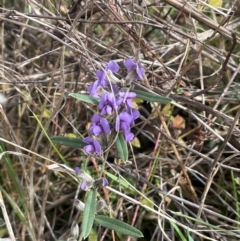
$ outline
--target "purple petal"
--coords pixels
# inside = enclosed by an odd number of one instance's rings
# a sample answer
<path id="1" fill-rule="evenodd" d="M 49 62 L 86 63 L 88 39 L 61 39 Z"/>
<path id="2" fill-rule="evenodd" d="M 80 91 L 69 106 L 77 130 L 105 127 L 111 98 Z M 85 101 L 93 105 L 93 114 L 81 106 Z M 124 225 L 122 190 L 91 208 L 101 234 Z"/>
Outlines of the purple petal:
<path id="1" fill-rule="evenodd" d="M 132 116 L 134 120 L 140 117 L 140 112 L 137 110 L 133 110 L 132 112 Z"/>
<path id="2" fill-rule="evenodd" d="M 143 75 L 145 71 L 144 68 L 140 67 L 137 63 L 137 67 L 136 71 L 138 76 L 141 81 L 142 79 L 143 81 L 144 77 Z"/>
<path id="3" fill-rule="evenodd" d="M 110 70 L 113 72 L 111 73 L 115 73 L 118 72 L 119 68 L 119 66 L 116 62 L 111 60 L 110 62 L 109 60 L 108 66 L 107 64 L 106 70 Z"/>
<path id="4" fill-rule="evenodd" d="M 124 131 L 126 131 L 130 130 L 130 124 L 125 122 L 122 122 L 120 125 L 120 129 Z"/>
<path id="5" fill-rule="evenodd" d="M 96 73 L 98 82 L 99 81 L 100 81 L 105 78 L 106 74 L 103 70 L 97 70 Z"/>
<path id="6" fill-rule="evenodd" d="M 91 144 L 93 142 L 93 138 L 88 136 L 88 137 L 83 138 L 83 140 L 82 141 L 87 144 Z"/>
<path id="7" fill-rule="evenodd" d="M 136 97 L 136 93 L 134 92 L 119 92 L 119 96 L 125 98 L 135 98 Z"/>
<path id="8" fill-rule="evenodd" d="M 105 134 L 109 134 L 110 132 L 110 127 L 108 122 L 105 118 L 101 118 L 100 123 L 103 130 Z"/>
<path id="9" fill-rule="evenodd" d="M 98 135 L 102 133 L 102 128 L 99 126 L 95 124 L 92 124 L 89 129 L 89 134 L 92 135 L 98 136 Z"/>
<path id="10" fill-rule="evenodd" d="M 112 88 L 115 95 L 119 93 L 120 88 L 116 85 L 112 85 Z"/>
<path id="11" fill-rule="evenodd" d="M 83 181 L 80 186 L 80 187 L 82 190 L 86 190 L 87 186 L 87 184 L 85 180 L 83 180 Z"/>
<path id="12" fill-rule="evenodd" d="M 97 92 L 99 84 L 97 80 L 93 83 L 93 84 L 88 87 L 88 90 L 90 94 L 90 96 L 95 97 L 99 97 L 98 93 Z"/>
<path id="13" fill-rule="evenodd" d="M 84 151 L 85 149 L 86 153 L 90 154 L 94 152 L 95 151 L 93 145 L 87 145 L 85 146 L 84 147 Z"/>
<path id="14" fill-rule="evenodd" d="M 109 115 L 111 115 L 113 110 L 114 109 L 110 106 L 106 106 L 106 113 Z"/>
<path id="15" fill-rule="evenodd" d="M 96 124 L 100 122 L 101 117 L 97 114 L 94 114 L 92 118 L 92 123 Z"/>
<path id="16" fill-rule="evenodd" d="M 99 104 L 99 106 L 98 106 L 101 111 L 104 107 L 105 105 L 105 103 L 107 100 L 107 93 L 104 93 L 101 98 Z"/>
<path id="17" fill-rule="evenodd" d="M 75 173 L 78 175 L 80 173 L 81 169 L 79 167 L 75 167 Z"/>
<path id="18" fill-rule="evenodd" d="M 120 118 L 120 120 L 126 122 L 130 124 L 132 120 L 132 116 L 130 114 L 126 112 L 123 112 L 119 114 Z"/>
<path id="19" fill-rule="evenodd" d="M 108 101 L 113 104 L 115 104 L 115 97 L 113 93 L 108 93 L 107 96 Z"/>
<path id="20" fill-rule="evenodd" d="M 98 155 L 101 155 L 101 147 L 100 143 L 96 140 L 94 138 L 93 145 L 95 150 Z"/>
<path id="21" fill-rule="evenodd" d="M 84 150 L 89 154 L 96 152 L 97 154 L 101 155 L 101 146 L 99 142 L 93 138 L 91 137 L 87 137 L 83 139 L 83 142 L 89 145 L 84 146 Z"/>
<path id="22" fill-rule="evenodd" d="M 126 131 L 124 134 L 124 135 L 126 142 L 129 142 L 133 140 L 134 136 L 134 134 L 129 131 L 130 132 Z"/>
<path id="23" fill-rule="evenodd" d="M 107 114 L 111 115 L 114 108 L 115 111 L 118 107 L 116 102 L 115 97 L 113 93 L 104 93 L 102 96 L 101 100 L 100 101 L 99 106 L 98 106 L 101 111 L 102 116 L 103 115 Z"/>
<path id="24" fill-rule="evenodd" d="M 103 187 L 108 186 L 108 182 L 107 178 L 104 177 L 103 180 Z"/>
<path id="25" fill-rule="evenodd" d="M 132 99 L 127 99 L 126 101 L 126 105 L 132 108 L 134 107 L 133 104 Z"/>
<path id="26" fill-rule="evenodd" d="M 131 59 L 127 59 L 124 63 L 125 66 L 128 72 L 132 70 L 134 68 L 136 68 L 136 62 L 135 62 Z"/>
<path id="27" fill-rule="evenodd" d="M 144 75 L 145 69 L 142 67 L 137 63 L 131 59 L 129 59 L 125 61 L 124 64 L 127 69 L 128 72 L 134 71 L 136 75 L 139 78 L 137 79 L 143 80 L 144 78 L 143 73 Z"/>

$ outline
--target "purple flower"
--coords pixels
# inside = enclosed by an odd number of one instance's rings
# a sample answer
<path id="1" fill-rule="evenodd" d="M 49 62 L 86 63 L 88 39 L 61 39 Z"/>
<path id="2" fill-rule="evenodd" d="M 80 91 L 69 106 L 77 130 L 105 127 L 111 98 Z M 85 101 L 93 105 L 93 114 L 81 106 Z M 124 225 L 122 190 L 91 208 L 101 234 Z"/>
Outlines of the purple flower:
<path id="1" fill-rule="evenodd" d="M 107 115 L 105 114 L 111 115 L 114 110 L 117 110 L 118 106 L 116 102 L 116 101 L 115 97 L 113 93 L 104 93 L 101 98 L 100 102 L 98 106 L 101 111 L 102 116 L 103 115 Z"/>
<path id="2" fill-rule="evenodd" d="M 106 118 L 104 118 L 96 114 L 94 114 L 92 118 L 92 123 L 89 129 L 89 134 L 92 135 L 98 136 L 98 135 L 102 133 L 109 134 L 110 132 L 110 128 L 109 123 Z"/>
<path id="3" fill-rule="evenodd" d="M 119 65 L 114 61 L 109 61 L 109 62 L 105 68 L 104 70 L 98 70 L 96 71 L 97 79 L 93 84 L 88 87 L 88 90 L 90 94 L 90 96 L 97 97 L 99 97 L 99 94 L 97 92 L 99 86 L 105 88 L 110 85 L 109 84 L 108 80 L 106 80 L 106 76 L 108 71 L 114 73 L 118 72 L 119 68 Z"/>
<path id="4" fill-rule="evenodd" d="M 95 82 L 88 87 L 88 90 L 90 94 L 90 96 L 95 97 L 99 97 L 98 90 L 99 85 L 100 87 L 99 82 L 97 79 Z"/>
<path id="5" fill-rule="evenodd" d="M 105 70 L 109 70 L 113 73 L 117 73 L 119 70 L 119 66 L 115 61 L 111 60 L 111 62 L 110 60 L 105 69 Z"/>
<path id="6" fill-rule="evenodd" d="M 118 106 L 119 105 L 123 103 L 125 104 L 127 108 L 133 108 L 133 105 L 132 100 L 135 96 L 136 98 L 136 93 L 132 92 L 119 92 L 119 98 L 117 102 Z"/>
<path id="7" fill-rule="evenodd" d="M 134 134 L 129 131 L 131 130 L 126 130 L 124 133 L 124 138 L 126 142 L 129 142 L 133 140 L 134 136 Z"/>
<path id="8" fill-rule="evenodd" d="M 115 128 L 116 131 L 121 131 L 119 130 L 125 131 L 130 130 L 130 125 L 132 121 L 132 117 L 129 113 L 125 112 L 121 112 L 117 117 L 116 119 Z"/>
<path id="9" fill-rule="evenodd" d="M 119 69 L 119 65 L 114 61 L 111 60 L 107 65 L 104 70 L 99 70 L 96 72 L 97 78 L 98 76 L 97 80 L 99 81 L 99 85 L 103 87 L 105 87 L 109 84 L 108 83 L 106 79 L 107 72 L 110 71 L 113 73 L 117 73 Z"/>
<path id="10" fill-rule="evenodd" d="M 96 152 L 99 155 L 101 155 L 101 146 L 99 142 L 95 139 L 91 137 L 85 137 L 83 140 L 83 142 L 87 144 L 84 148 L 85 151 L 89 154 Z"/>
<path id="11" fill-rule="evenodd" d="M 120 88 L 116 85 L 112 84 L 112 88 L 113 92 L 115 95 L 119 93 Z"/>
<path id="12" fill-rule="evenodd" d="M 105 87 L 109 84 L 108 83 L 106 79 L 106 71 L 102 70 L 98 70 L 96 71 L 97 79 L 99 86 Z"/>
<path id="13" fill-rule="evenodd" d="M 135 125 L 135 120 L 140 117 L 140 112 L 138 110 L 134 110 L 134 109 L 127 108 L 127 112 L 131 115 L 132 119 L 132 120 L 131 124 L 130 122 L 131 126 Z"/>
<path id="14" fill-rule="evenodd" d="M 130 127 L 133 122 L 134 124 L 134 119 L 137 115 L 138 114 L 134 112 L 134 116 L 133 116 L 127 112 L 121 112 L 117 117 L 116 119 L 115 128 L 116 131 L 123 131 L 124 133 L 124 137 L 127 142 L 131 141 L 134 137 L 134 134 L 130 132 Z"/>
<path id="15" fill-rule="evenodd" d="M 125 66 L 131 77 L 133 72 L 135 76 L 133 77 L 138 77 L 136 78 L 142 80 L 144 79 L 143 75 L 145 71 L 144 68 L 143 68 L 137 63 L 131 59 L 127 59 L 124 63 Z M 132 80 L 132 78 L 129 79 Z"/>

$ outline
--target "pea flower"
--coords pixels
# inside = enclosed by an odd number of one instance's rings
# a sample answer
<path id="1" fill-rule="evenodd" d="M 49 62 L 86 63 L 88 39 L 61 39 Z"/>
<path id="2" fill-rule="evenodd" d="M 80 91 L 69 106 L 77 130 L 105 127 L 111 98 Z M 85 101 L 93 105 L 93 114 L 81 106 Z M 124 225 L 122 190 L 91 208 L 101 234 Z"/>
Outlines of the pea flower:
<path id="1" fill-rule="evenodd" d="M 135 120 L 140 117 L 140 112 L 138 110 L 130 109 L 131 108 L 127 109 L 127 112 L 131 115 L 132 119 L 131 124 L 130 122 L 131 126 L 135 125 Z"/>
<path id="2" fill-rule="evenodd" d="M 129 75 L 127 76 L 131 81 L 134 77 L 135 78 L 142 80 L 144 79 L 143 75 L 145 71 L 144 68 L 143 68 L 137 63 L 131 59 L 127 59 L 124 63 L 125 67 L 126 67 L 128 72 L 129 72 Z"/>
<path id="3" fill-rule="evenodd" d="M 127 108 L 133 108 L 133 106 L 132 99 L 136 97 L 136 93 L 132 92 L 119 92 L 119 98 L 117 102 L 118 105 L 122 104 L 123 102 Z"/>
<path id="4" fill-rule="evenodd" d="M 128 113 L 126 112 L 122 112 L 117 116 L 115 126 L 115 130 L 118 131 L 122 130 L 124 132 L 124 136 L 126 141 L 131 141 L 134 137 L 133 133 L 130 132 L 130 126 L 133 120 L 132 116 Z"/>
<path id="5" fill-rule="evenodd" d="M 129 142 L 133 140 L 134 136 L 134 134 L 130 132 L 130 128 L 128 131 L 127 129 L 124 133 L 124 138 L 126 142 Z"/>
<path id="6" fill-rule="evenodd" d="M 89 129 L 89 134 L 92 135 L 98 136 L 98 135 L 102 133 L 109 134 L 110 132 L 110 128 L 109 123 L 106 118 L 104 118 L 96 114 L 94 114 L 92 118 L 92 123 Z"/>
<path id="7" fill-rule="evenodd" d="M 112 73 L 117 73 L 119 69 L 119 65 L 114 61 L 111 60 L 107 65 L 104 70 L 98 70 L 96 71 L 97 79 L 93 84 L 88 87 L 88 90 L 90 94 L 90 96 L 95 97 L 99 97 L 98 93 L 97 93 L 98 88 L 101 87 L 105 88 L 110 85 L 106 77 L 108 72 L 111 76 Z"/>
<path id="8" fill-rule="evenodd" d="M 101 111 L 102 116 L 103 115 L 107 115 L 105 114 L 111 115 L 114 110 L 117 110 L 118 106 L 116 102 L 116 101 L 115 97 L 113 93 L 104 93 L 102 96 L 98 106 Z"/>
<path id="9" fill-rule="evenodd" d="M 99 155 L 101 155 L 101 146 L 99 142 L 95 139 L 91 137 L 85 137 L 84 139 L 83 137 L 83 142 L 87 144 L 88 145 L 84 146 L 84 150 L 89 154 L 95 153 L 95 152 Z"/>

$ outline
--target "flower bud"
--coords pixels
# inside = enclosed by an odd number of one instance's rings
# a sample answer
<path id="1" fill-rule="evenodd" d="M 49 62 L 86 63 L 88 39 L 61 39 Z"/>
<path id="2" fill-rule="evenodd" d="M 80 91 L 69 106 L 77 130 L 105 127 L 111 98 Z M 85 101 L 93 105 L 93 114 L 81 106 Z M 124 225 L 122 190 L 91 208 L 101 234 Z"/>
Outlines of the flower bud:
<path id="1" fill-rule="evenodd" d="M 100 187 L 104 187 L 108 185 L 108 180 L 104 177 L 102 178 L 96 179 L 94 182 L 94 187 L 97 187 L 95 188 Z"/>
<path id="2" fill-rule="evenodd" d="M 74 238 L 78 238 L 79 234 L 79 225 L 78 227 L 77 223 L 73 222 L 72 226 L 71 227 L 71 233 Z"/>
<path id="3" fill-rule="evenodd" d="M 74 205 L 77 209 L 79 211 L 84 211 L 85 204 L 81 201 L 77 199 L 74 200 Z"/>

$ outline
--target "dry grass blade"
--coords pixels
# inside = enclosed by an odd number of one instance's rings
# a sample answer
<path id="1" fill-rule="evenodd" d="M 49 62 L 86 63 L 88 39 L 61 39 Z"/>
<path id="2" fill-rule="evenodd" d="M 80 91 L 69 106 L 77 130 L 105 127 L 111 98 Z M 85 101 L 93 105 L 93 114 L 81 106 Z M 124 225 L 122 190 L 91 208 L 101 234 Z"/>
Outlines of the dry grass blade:
<path id="1" fill-rule="evenodd" d="M 11 240 L 14 241 L 16 240 L 14 234 L 12 227 L 11 222 L 8 215 L 4 202 L 1 191 L 0 192 L 0 204 L 2 212 L 7 228 L 9 235 Z"/>
<path id="2" fill-rule="evenodd" d="M 240 42 L 239 1 L 189 1 L 165 0 L 161 1 L 61 0 L 27 0 L 15 1 L 1 1 L 0 14 L 0 148 L 0 182 L 5 204 L 0 196 L 0 203 L 6 227 L 0 234 L 0 239 L 9 237 L 13 240 L 66 240 L 71 238 L 71 225 L 81 230 L 82 214 L 75 209 L 74 200 L 79 198 L 83 203 L 87 195 L 81 188 L 82 180 L 74 171 L 78 166 L 95 180 L 108 173 L 109 188 L 98 188 L 97 198 L 106 200 L 106 207 L 100 212 L 121 220 L 141 230 L 147 240 L 239 240 L 239 212 L 240 132 L 239 127 L 240 73 L 239 64 Z M 121 83 L 118 87 L 123 91 L 131 85 L 131 89 L 144 91 L 150 94 L 167 96 L 172 99 L 171 103 L 156 103 L 134 99 L 134 107 L 142 113 L 132 130 L 136 137 L 128 148 L 128 159 L 124 164 L 120 159 L 114 145 L 115 130 L 108 136 L 101 137 L 101 143 L 105 151 L 103 157 L 86 155 L 86 150 L 53 144 L 52 137 L 63 139 L 82 138 L 88 135 L 93 114 L 100 113 L 97 105 L 72 98 L 71 93 L 87 95 L 90 85 L 98 78 L 97 71 L 104 70 L 109 60 L 115 60 L 121 68 L 114 76 Z M 145 72 L 142 81 L 130 81 L 123 62 L 132 58 Z M 92 231 L 97 240 L 111 240 L 122 241 L 126 238 L 94 225 Z M 112 116 L 106 116 L 107 121 L 111 121 Z M 116 128 L 114 121 L 109 128 Z M 99 89 L 101 93 L 107 90 Z M 4 158 L 9 158 L 7 163 Z"/>

